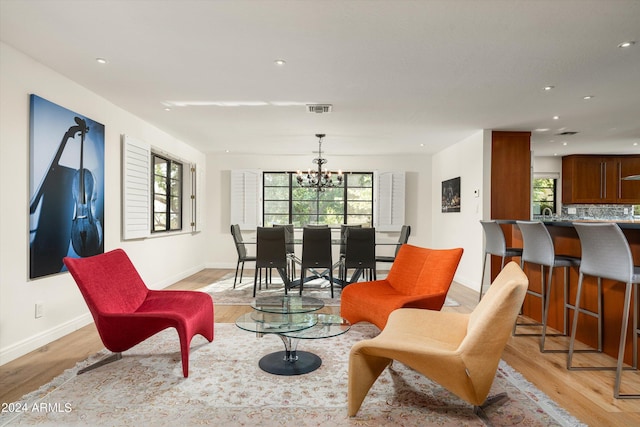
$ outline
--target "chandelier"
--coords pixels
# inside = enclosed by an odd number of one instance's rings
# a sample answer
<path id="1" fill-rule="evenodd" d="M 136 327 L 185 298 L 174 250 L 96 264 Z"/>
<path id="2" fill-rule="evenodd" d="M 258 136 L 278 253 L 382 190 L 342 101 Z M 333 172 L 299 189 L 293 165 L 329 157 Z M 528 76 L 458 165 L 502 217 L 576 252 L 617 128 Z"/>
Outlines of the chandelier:
<path id="1" fill-rule="evenodd" d="M 297 172 L 297 181 L 300 186 L 305 187 L 314 188 L 318 191 L 323 191 L 327 188 L 335 187 L 341 185 L 343 180 L 343 174 L 339 170 L 335 178 L 336 178 L 337 184 L 332 177 L 332 173 L 322 166 L 328 162 L 328 160 L 322 157 L 322 151 L 321 147 L 322 143 L 322 138 L 324 138 L 326 134 L 316 134 L 315 136 L 319 139 L 318 158 L 313 159 L 313 163 L 317 166 L 317 170 L 309 168 L 305 174 L 299 170 Z"/>

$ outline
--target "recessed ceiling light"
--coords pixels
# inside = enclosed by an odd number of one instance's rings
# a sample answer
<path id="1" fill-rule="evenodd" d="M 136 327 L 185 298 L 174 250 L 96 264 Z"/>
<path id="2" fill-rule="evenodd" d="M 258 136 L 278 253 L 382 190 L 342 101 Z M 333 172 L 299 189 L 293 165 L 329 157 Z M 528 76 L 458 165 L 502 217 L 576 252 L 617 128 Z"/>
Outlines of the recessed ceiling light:
<path id="1" fill-rule="evenodd" d="M 633 144 L 634 146 L 638 146 L 638 142 L 634 142 Z"/>
<path id="2" fill-rule="evenodd" d="M 273 62 L 278 66 L 284 66 L 286 63 L 286 61 L 282 59 L 277 59 Z"/>
<path id="3" fill-rule="evenodd" d="M 553 156 L 557 156 L 558 154 L 559 153 L 554 153 Z"/>
<path id="4" fill-rule="evenodd" d="M 549 86 L 545 86 L 543 89 L 546 91 L 549 91 L 555 88 L 554 87 L 553 85 L 547 85 Z"/>
<path id="5" fill-rule="evenodd" d="M 618 46 L 618 48 L 627 48 L 632 46 L 635 45 L 636 42 L 634 41 L 627 41 L 620 43 Z"/>
<path id="6" fill-rule="evenodd" d="M 167 111 L 171 111 L 171 108 L 167 107 L 165 107 L 164 110 Z"/>
<path id="7" fill-rule="evenodd" d="M 108 61 L 104 58 L 98 57 L 97 59 L 96 57 L 96 62 L 100 63 L 101 64 L 106 64 L 107 62 Z"/>
<path id="8" fill-rule="evenodd" d="M 421 142 L 420 147 L 424 147 L 424 143 L 422 143 Z M 637 143 L 636 144 L 637 146 Z"/>
<path id="9" fill-rule="evenodd" d="M 567 146 L 569 144 L 566 142 L 562 142 L 563 147 L 564 146 Z"/>
<path id="10" fill-rule="evenodd" d="M 584 96 L 583 99 L 585 100 L 589 100 L 595 97 L 592 95 L 586 95 L 588 96 Z"/>
<path id="11" fill-rule="evenodd" d="M 553 116 L 554 121 L 555 120 L 557 120 L 561 117 L 557 116 Z"/>
<path id="12" fill-rule="evenodd" d="M 551 130 L 548 128 L 538 128 L 534 130 L 537 132 L 545 132 Z"/>

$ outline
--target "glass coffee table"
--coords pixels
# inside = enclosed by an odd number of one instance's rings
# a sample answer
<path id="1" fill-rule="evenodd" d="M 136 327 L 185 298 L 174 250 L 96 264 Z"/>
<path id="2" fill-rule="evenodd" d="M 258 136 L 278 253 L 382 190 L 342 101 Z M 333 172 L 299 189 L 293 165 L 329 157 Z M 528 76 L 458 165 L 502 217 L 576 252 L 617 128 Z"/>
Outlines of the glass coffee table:
<path id="1" fill-rule="evenodd" d="M 315 370 L 321 366 L 322 362 L 321 358 L 315 354 L 309 352 L 296 350 L 300 339 L 319 339 L 328 338 L 346 333 L 350 328 L 350 323 L 336 314 L 315 313 L 325 306 L 321 299 L 301 296 L 273 296 L 269 297 L 256 298 L 251 305 L 254 311 L 240 316 L 236 321 L 236 325 L 241 329 L 255 333 L 259 338 L 267 334 L 274 334 L 280 337 L 284 344 L 285 350 L 268 354 L 260 359 L 259 366 L 262 370 L 273 374 L 286 376 L 306 374 Z"/>

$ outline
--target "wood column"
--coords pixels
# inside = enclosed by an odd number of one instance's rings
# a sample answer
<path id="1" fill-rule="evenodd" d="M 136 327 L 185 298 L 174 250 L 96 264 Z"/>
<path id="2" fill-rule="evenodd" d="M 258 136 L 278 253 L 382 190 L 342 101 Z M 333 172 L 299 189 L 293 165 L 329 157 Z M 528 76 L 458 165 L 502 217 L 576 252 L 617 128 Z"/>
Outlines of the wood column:
<path id="1" fill-rule="evenodd" d="M 531 159 L 530 140 L 531 132 L 514 132 L 492 131 L 491 160 L 491 219 L 530 220 Z M 512 244 L 520 236 L 514 236 L 514 228 L 509 225 L 502 225 L 505 236 L 507 246 L 520 246 Z M 500 270 L 500 257 L 491 256 L 491 281 L 495 278 Z M 516 227 L 515 233 L 520 234 Z"/>

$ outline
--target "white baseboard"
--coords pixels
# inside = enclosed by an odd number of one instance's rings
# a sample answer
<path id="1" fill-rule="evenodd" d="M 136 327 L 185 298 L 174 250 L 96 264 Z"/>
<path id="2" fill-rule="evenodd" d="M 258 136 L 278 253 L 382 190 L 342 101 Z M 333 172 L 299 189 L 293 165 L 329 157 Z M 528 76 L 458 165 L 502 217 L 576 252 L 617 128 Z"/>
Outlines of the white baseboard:
<path id="1" fill-rule="evenodd" d="M 87 313 L 65 322 L 47 330 L 41 332 L 0 350 L 0 366 L 27 354 L 62 337 L 71 333 L 93 322 L 92 316 L 87 311 Z M 150 289 L 163 289 L 187 277 L 200 271 L 205 268 L 202 264 L 194 267 L 170 277 L 164 279 L 152 285 L 148 285 Z"/>
<path id="2" fill-rule="evenodd" d="M 207 268 L 203 264 L 196 266 L 184 271 L 174 275 L 166 278 L 159 282 L 157 282 L 152 285 L 146 284 L 151 289 L 163 289 L 178 282 L 183 279 L 197 273 L 205 268 Z"/>
<path id="3" fill-rule="evenodd" d="M 0 365 L 3 365 L 41 347 L 50 343 L 93 322 L 90 313 L 86 313 L 68 321 L 47 330 L 39 333 L 7 347 L 0 351 Z"/>

